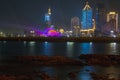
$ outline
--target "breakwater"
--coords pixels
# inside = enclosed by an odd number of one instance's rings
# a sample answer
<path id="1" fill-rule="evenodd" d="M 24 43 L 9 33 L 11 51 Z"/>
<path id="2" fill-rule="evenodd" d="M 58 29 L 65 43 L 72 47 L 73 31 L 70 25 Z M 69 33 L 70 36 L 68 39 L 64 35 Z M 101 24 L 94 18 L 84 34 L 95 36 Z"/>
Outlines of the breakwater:
<path id="1" fill-rule="evenodd" d="M 67 41 L 72 42 L 120 42 L 120 38 L 119 37 L 113 38 L 115 37 L 0 37 L 0 41 L 38 41 L 42 42 L 46 41 L 51 42 L 69 42 Z"/>

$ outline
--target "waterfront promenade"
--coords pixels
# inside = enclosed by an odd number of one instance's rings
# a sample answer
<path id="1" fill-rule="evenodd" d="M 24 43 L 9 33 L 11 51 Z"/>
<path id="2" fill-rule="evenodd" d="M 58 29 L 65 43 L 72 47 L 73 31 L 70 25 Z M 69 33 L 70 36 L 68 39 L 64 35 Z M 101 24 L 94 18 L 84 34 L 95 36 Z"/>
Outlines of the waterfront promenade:
<path id="1" fill-rule="evenodd" d="M 51 42 L 120 42 L 120 37 L 114 37 L 116 38 L 112 37 L 0 37 L 0 41 L 37 41 L 42 42 L 46 41 Z"/>

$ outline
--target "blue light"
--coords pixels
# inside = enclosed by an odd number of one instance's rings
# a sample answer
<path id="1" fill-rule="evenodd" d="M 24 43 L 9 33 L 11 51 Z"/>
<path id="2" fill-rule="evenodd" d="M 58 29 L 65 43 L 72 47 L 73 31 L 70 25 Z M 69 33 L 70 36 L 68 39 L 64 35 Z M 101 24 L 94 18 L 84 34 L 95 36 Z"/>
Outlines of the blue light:
<path id="1" fill-rule="evenodd" d="M 93 46 L 91 42 L 89 43 L 81 43 L 79 48 L 81 49 L 80 53 L 83 54 L 92 54 L 93 52 L 92 48 Z"/>
<path id="2" fill-rule="evenodd" d="M 89 10 L 83 10 L 82 15 L 82 29 L 91 29 L 93 27 L 92 20 L 92 9 L 87 9 Z"/>
<path id="3" fill-rule="evenodd" d="M 45 21 L 50 21 L 50 15 L 46 14 L 45 17 Z"/>
<path id="4" fill-rule="evenodd" d="M 43 43 L 44 50 L 43 48 L 42 51 L 42 55 L 51 56 L 52 56 L 53 51 L 52 48 L 52 44 L 46 41 L 46 42 Z"/>
<path id="5" fill-rule="evenodd" d="M 90 74 L 90 72 L 96 72 L 94 68 L 95 67 L 90 66 L 86 66 L 82 68 L 79 74 L 79 80 L 93 80 Z M 86 71 L 87 70 L 89 71 Z"/>

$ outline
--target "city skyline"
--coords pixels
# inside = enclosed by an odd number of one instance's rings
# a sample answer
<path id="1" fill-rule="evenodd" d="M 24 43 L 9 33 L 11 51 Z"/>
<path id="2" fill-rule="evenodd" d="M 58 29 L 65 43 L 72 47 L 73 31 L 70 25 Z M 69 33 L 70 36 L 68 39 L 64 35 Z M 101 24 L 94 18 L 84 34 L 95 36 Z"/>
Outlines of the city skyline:
<path id="1" fill-rule="evenodd" d="M 52 11 L 52 15 L 51 16 L 52 20 L 52 24 L 56 26 L 64 26 L 64 28 L 69 28 L 70 30 L 70 22 L 71 18 L 75 17 L 75 16 L 80 18 L 81 21 L 81 13 L 84 6 L 86 2 L 86 0 L 60 0 L 56 1 L 50 0 L 25 0 L 27 1 L 21 0 L 4 0 L 0 2 L 0 11 L 1 9 L 0 18 L 0 31 L 3 30 L 10 31 L 11 28 L 11 31 L 22 30 L 27 27 L 34 27 L 43 28 L 44 18 L 45 13 L 46 13 L 48 8 L 50 7 Z M 101 1 L 95 0 L 88 0 L 89 4 L 93 9 L 94 12 L 98 3 L 105 5 L 103 7 L 109 10 L 118 12 L 118 13 L 120 12 L 119 8 L 119 4 L 120 2 L 117 0 L 116 1 L 110 0 Z"/>

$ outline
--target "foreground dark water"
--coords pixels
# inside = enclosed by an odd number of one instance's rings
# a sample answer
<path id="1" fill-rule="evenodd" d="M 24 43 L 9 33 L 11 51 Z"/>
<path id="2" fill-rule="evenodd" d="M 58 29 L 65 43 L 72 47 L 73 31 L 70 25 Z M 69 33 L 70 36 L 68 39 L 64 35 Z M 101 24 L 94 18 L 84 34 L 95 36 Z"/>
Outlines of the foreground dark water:
<path id="1" fill-rule="evenodd" d="M 120 43 L 114 43 L 116 42 L 108 43 L 91 43 L 93 42 L 86 43 L 68 42 L 38 42 L 32 41 L 28 42 L 24 41 L 19 42 L 11 41 L 1 41 L 0 44 L 0 60 L 10 58 L 12 56 L 20 56 L 24 55 L 26 56 L 31 55 L 35 56 L 40 55 L 54 56 L 59 55 L 71 58 L 78 59 L 78 56 L 81 54 L 108 54 L 119 55 L 120 53 Z M 111 74 L 112 77 L 119 78 L 120 74 L 120 70 L 119 66 L 102 67 L 100 66 L 76 66 L 72 65 L 74 66 L 67 66 L 53 67 L 43 66 L 35 68 L 28 66 L 30 67 L 26 70 L 21 70 L 17 69 L 20 68 L 21 67 L 17 66 L 18 68 L 16 68 L 9 70 L 1 71 L 1 73 L 8 73 L 12 74 L 16 73 L 20 74 L 19 73 L 23 74 L 22 73 L 26 74 L 31 73 L 34 71 L 42 71 L 47 73 L 51 75 L 52 76 L 56 75 L 62 80 L 71 80 L 67 77 L 67 73 L 68 73 L 72 71 L 79 71 L 78 75 L 77 76 L 76 80 L 92 80 L 90 74 L 85 70 L 88 70 L 96 72 L 99 74 Z M 5 63 L 0 63 L 0 65 L 3 65 Z M 25 65 L 24 67 L 26 67 Z"/>
<path id="2" fill-rule="evenodd" d="M 77 57 L 81 54 L 113 54 L 115 55 L 120 54 L 120 48 L 119 50 L 120 44 L 120 43 L 114 43 L 116 42 L 108 43 L 91 43 L 93 42 L 88 43 L 84 43 L 70 42 L 53 42 L 55 43 L 49 42 L 40 42 L 30 41 L 31 42 L 22 41 L 24 42 L 20 41 L 22 42 L 16 41 L 17 42 L 13 41 L 1 41 L 0 44 L 0 55 L 3 56 L 10 56 L 19 55 L 17 56 L 24 55 L 45 55 L 49 56 L 60 55 L 68 57 Z"/>

